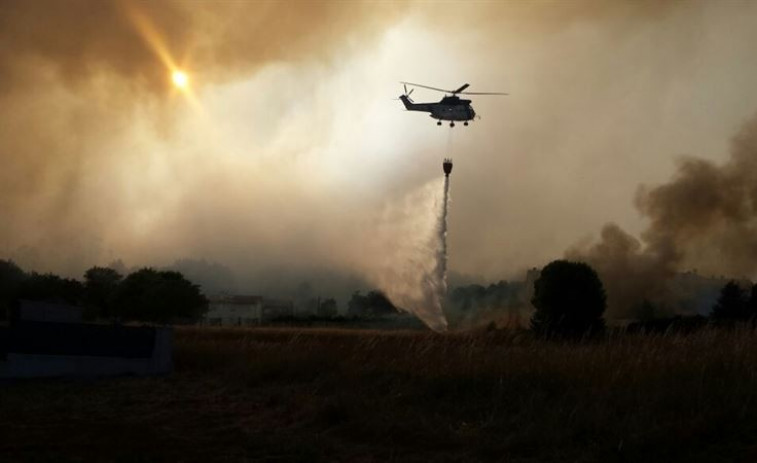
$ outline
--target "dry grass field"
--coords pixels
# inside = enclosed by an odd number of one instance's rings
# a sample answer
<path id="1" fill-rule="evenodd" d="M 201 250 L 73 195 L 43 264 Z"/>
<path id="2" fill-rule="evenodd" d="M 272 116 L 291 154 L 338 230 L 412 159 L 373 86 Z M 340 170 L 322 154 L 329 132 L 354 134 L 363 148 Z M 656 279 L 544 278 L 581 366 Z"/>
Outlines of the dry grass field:
<path id="1" fill-rule="evenodd" d="M 749 330 L 707 330 L 689 335 L 645 336 L 615 335 L 600 341 L 571 344 L 533 340 L 527 332 L 504 332 L 445 334 L 338 330 L 179 328 L 175 340 L 175 373 L 168 377 L 83 380 L 26 381 L 0 384 L 0 461 L 158 461 L 373 462 L 396 461 L 623 462 L 714 462 L 757 461 L 757 335 Z"/>

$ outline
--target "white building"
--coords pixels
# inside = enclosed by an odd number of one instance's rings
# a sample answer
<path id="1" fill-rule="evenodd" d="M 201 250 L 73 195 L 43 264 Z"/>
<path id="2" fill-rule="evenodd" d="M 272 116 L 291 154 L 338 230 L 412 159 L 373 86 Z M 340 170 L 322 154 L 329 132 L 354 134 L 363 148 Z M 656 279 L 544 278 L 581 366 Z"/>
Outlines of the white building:
<path id="1" fill-rule="evenodd" d="M 203 319 L 203 323 L 211 325 L 240 326 L 260 324 L 263 318 L 263 298 L 259 296 L 234 295 L 234 296 L 225 295 L 210 299 L 208 310 Z"/>

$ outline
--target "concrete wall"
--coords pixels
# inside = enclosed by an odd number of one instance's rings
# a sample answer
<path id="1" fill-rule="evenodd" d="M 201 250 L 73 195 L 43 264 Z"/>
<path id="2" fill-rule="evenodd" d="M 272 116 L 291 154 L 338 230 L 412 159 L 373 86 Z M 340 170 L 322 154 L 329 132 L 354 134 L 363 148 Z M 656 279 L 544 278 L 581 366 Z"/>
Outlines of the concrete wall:
<path id="1" fill-rule="evenodd" d="M 161 375 L 170 373 L 173 367 L 172 358 L 172 328 L 168 327 L 154 328 L 154 341 L 150 356 L 129 358 L 98 355 L 59 355 L 53 352 L 40 353 L 33 350 L 14 349 L 13 345 L 5 342 L 5 355 L 0 351 L 0 379 L 58 377 L 90 377 L 132 375 L 146 376 L 151 375 Z M 122 332 L 129 327 L 118 327 Z M 19 350 L 23 352 L 13 352 Z"/>
<path id="2" fill-rule="evenodd" d="M 82 323 L 82 309 L 77 307 L 66 304 L 54 303 L 40 301 L 18 300 L 18 307 L 11 311 L 11 319 L 14 321 L 33 321 L 63 323 Z"/>

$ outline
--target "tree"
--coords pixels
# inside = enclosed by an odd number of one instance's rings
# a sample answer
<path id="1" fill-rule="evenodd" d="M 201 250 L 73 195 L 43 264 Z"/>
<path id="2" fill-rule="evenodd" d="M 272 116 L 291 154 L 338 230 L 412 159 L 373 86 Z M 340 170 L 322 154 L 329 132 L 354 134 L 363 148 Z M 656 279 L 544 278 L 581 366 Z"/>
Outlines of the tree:
<path id="1" fill-rule="evenodd" d="M 208 301 L 200 291 L 198 286 L 185 279 L 181 273 L 170 271 L 157 271 L 151 268 L 143 268 L 127 276 L 118 287 L 113 302 L 114 313 L 125 320 L 165 323 L 178 320 L 193 320 L 199 318 L 207 309 Z"/>
<path id="2" fill-rule="evenodd" d="M 749 319 L 754 323 L 757 319 L 757 283 L 751 287 L 750 295 L 748 300 L 746 309 L 749 314 Z"/>
<path id="3" fill-rule="evenodd" d="M 82 283 L 73 279 L 63 278 L 57 275 L 49 273 L 43 274 L 33 272 L 21 283 L 18 294 L 18 298 L 38 301 L 42 301 L 75 305 L 80 305 L 82 301 L 84 289 Z"/>
<path id="4" fill-rule="evenodd" d="M 22 283 L 27 277 L 26 273 L 11 260 L 0 260 L 0 319 L 5 318 L 8 311 L 19 293 Z"/>
<path id="5" fill-rule="evenodd" d="M 84 298 L 89 314 L 94 317 L 101 317 L 105 318 L 113 316 L 113 301 L 120 282 L 123 277 L 119 272 L 111 268 L 95 266 L 87 270 L 84 275 Z"/>
<path id="6" fill-rule="evenodd" d="M 750 308 L 750 302 L 747 298 L 746 291 L 739 286 L 735 281 L 730 281 L 721 289 L 719 297 L 711 312 L 711 319 L 717 323 L 724 322 L 729 322 L 746 321 L 753 317 Z M 752 294 L 755 294 L 753 289 Z"/>
<path id="7" fill-rule="evenodd" d="M 594 269 L 585 263 L 555 260 L 542 269 L 540 276 L 535 282 L 532 303 L 536 310 L 531 320 L 531 327 L 537 334 L 549 337 L 562 337 L 577 338 L 596 333 L 604 329 L 604 321 L 602 317 L 606 307 L 606 294 L 601 281 Z"/>

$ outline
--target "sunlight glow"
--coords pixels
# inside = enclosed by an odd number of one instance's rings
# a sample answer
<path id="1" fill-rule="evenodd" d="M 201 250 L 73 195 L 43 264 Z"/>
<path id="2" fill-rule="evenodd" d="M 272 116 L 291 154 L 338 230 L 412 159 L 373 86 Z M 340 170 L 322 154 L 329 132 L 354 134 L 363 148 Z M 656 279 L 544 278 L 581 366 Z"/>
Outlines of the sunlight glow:
<path id="1" fill-rule="evenodd" d="M 172 74 L 172 80 L 174 85 L 179 88 L 183 89 L 187 87 L 189 80 L 187 74 L 179 70 L 175 70 Z"/>

